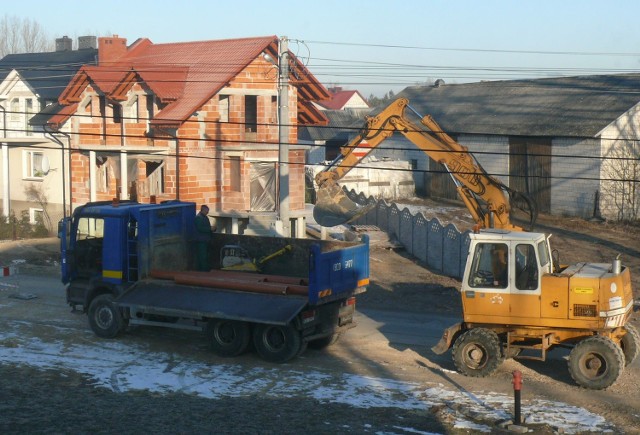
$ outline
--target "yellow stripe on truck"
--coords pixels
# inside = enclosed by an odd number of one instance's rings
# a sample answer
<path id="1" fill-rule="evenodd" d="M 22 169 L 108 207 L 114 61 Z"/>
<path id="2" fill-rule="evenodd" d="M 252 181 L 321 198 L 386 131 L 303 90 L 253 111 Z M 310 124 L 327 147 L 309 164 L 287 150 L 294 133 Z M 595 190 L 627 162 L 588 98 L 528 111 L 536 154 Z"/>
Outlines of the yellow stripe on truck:
<path id="1" fill-rule="evenodd" d="M 368 279 L 359 280 L 357 284 L 358 288 L 359 287 L 365 286 L 369 284 L 369 279 L 367 278 Z"/>
<path id="2" fill-rule="evenodd" d="M 123 271 L 113 270 L 103 270 L 103 278 L 122 279 L 123 275 Z"/>

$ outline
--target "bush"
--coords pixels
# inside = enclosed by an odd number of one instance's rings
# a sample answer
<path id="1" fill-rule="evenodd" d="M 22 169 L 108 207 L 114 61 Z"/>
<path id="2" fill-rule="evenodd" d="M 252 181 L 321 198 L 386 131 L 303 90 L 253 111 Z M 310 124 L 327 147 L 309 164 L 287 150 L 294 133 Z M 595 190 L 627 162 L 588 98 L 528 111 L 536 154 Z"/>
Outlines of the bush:
<path id="1" fill-rule="evenodd" d="M 49 237 L 49 231 L 42 221 L 41 217 L 38 217 L 34 225 L 30 221 L 28 211 L 22 211 L 19 220 L 15 215 L 13 211 L 7 220 L 0 218 L 0 239 L 6 240 L 21 239 L 40 238 Z"/>

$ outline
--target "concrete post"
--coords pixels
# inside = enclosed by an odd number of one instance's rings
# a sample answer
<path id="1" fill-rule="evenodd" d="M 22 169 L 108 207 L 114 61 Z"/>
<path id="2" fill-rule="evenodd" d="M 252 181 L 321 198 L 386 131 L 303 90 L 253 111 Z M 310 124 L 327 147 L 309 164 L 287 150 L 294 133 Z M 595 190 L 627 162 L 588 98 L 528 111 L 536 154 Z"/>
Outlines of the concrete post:
<path id="1" fill-rule="evenodd" d="M 291 237 L 289 185 L 289 143 L 289 109 L 288 105 L 289 101 L 289 67 L 288 44 L 288 38 L 284 36 L 280 39 L 279 50 L 279 105 L 278 109 L 279 113 L 279 198 L 279 216 L 283 226 L 283 233 L 285 237 Z"/>

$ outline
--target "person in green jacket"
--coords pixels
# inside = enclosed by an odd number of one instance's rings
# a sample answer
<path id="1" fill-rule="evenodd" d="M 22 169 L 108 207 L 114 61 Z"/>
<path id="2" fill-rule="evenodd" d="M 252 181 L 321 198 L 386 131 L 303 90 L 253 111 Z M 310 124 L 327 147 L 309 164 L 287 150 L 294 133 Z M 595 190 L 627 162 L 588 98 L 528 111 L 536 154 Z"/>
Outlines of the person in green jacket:
<path id="1" fill-rule="evenodd" d="M 208 216 L 209 208 L 208 206 L 203 204 L 195 218 L 195 226 L 196 232 L 195 236 L 196 246 L 196 269 L 199 271 L 209 271 L 211 268 L 209 257 L 209 246 L 214 229 L 212 229 Z"/>

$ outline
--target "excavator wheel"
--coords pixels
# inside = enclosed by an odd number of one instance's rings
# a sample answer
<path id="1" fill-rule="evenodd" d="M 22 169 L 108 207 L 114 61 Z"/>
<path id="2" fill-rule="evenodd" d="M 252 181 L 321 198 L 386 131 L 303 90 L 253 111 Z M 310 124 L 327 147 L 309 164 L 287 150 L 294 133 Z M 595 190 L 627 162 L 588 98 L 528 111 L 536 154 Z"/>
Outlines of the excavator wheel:
<path id="1" fill-rule="evenodd" d="M 628 324 L 623 328 L 626 330 L 626 334 L 622 338 L 620 343 L 625 357 L 626 366 L 628 366 L 633 363 L 633 362 L 640 353 L 640 333 L 636 327 L 632 324 Z"/>
<path id="2" fill-rule="evenodd" d="M 465 332 L 458 337 L 453 345 L 452 351 L 454 363 L 459 372 L 467 376 L 476 377 L 485 377 L 491 375 L 498 367 L 502 361 L 502 354 L 499 339 L 495 332 L 484 328 L 475 328 Z"/>
<path id="3" fill-rule="evenodd" d="M 570 352 L 568 364 L 569 371 L 573 379 L 581 386 L 585 388 L 597 390 L 604 389 L 612 385 L 618 378 L 624 368 L 624 360 L 625 356 L 622 349 L 614 341 L 607 337 L 599 336 L 593 336 L 580 341 Z"/>

